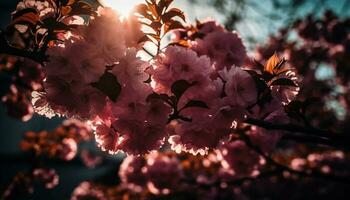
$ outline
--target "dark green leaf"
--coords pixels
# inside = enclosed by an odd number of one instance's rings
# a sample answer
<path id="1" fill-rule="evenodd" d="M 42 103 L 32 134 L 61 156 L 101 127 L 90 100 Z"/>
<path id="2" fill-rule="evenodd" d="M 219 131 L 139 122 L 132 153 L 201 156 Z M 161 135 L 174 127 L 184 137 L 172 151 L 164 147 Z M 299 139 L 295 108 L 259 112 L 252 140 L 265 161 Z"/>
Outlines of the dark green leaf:
<path id="1" fill-rule="evenodd" d="M 161 99 L 160 95 L 156 93 L 151 93 L 153 94 L 148 95 L 146 99 L 146 102 L 149 102 L 154 99 Z"/>
<path id="2" fill-rule="evenodd" d="M 101 77 L 98 82 L 92 83 L 92 86 L 98 89 L 111 99 L 115 103 L 120 94 L 122 88 L 118 81 L 116 76 L 109 72 L 105 72 Z"/>
<path id="3" fill-rule="evenodd" d="M 255 67 L 256 67 L 262 72 L 263 72 L 265 67 L 264 66 L 263 64 L 258 61 L 254 59 L 254 61 Z"/>
<path id="4" fill-rule="evenodd" d="M 275 75 L 267 71 L 263 71 L 262 78 L 267 82 L 271 81 L 275 76 Z"/>
<path id="5" fill-rule="evenodd" d="M 173 84 L 171 88 L 172 93 L 174 94 L 177 99 L 178 101 L 187 89 L 194 85 L 193 83 L 190 83 L 185 80 L 179 80 L 174 83 Z"/>
<path id="6" fill-rule="evenodd" d="M 281 79 L 277 79 L 272 82 L 271 85 L 287 86 L 298 87 L 294 82 L 294 81 L 291 80 L 286 78 L 279 78 Z"/>
<path id="7" fill-rule="evenodd" d="M 199 100 L 191 100 L 187 102 L 183 109 L 185 108 L 194 107 L 204 108 L 209 109 L 208 105 L 204 102 Z"/>

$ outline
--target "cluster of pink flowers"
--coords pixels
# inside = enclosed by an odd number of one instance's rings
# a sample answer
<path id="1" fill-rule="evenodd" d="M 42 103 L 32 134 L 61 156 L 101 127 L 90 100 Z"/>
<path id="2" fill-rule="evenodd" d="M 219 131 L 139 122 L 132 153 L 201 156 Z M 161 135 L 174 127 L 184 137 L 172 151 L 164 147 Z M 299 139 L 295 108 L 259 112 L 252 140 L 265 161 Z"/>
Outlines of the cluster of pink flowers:
<path id="1" fill-rule="evenodd" d="M 39 156 L 43 156 L 49 158 L 55 158 L 66 161 L 69 161 L 75 158 L 78 152 L 78 144 L 82 142 L 87 141 L 92 139 L 92 131 L 89 126 L 85 125 L 84 123 L 77 120 L 71 119 L 63 122 L 63 125 L 50 132 L 46 131 L 42 131 L 37 133 L 30 131 L 26 133 L 23 140 L 21 141 L 20 146 L 21 150 L 34 153 L 34 155 Z"/>
<path id="2" fill-rule="evenodd" d="M 40 180 L 44 185 L 46 189 L 51 189 L 57 186 L 59 182 L 59 177 L 54 169 L 49 169 L 39 168 L 34 170 L 33 171 L 33 175 L 34 179 Z"/>
<path id="3" fill-rule="evenodd" d="M 31 119 L 34 112 L 32 105 L 30 101 L 31 92 L 34 90 L 41 90 L 43 87 L 42 82 L 43 84 L 44 75 L 42 71 L 42 66 L 35 62 L 28 59 L 24 59 L 16 58 L 9 56 L 0 56 L 0 73 L 9 76 L 9 81 L 10 85 L 7 93 L 6 93 L 1 96 L 1 100 L 5 105 L 7 109 L 7 112 L 10 116 L 23 121 L 27 121 Z"/>
<path id="4" fill-rule="evenodd" d="M 248 59 L 244 45 L 237 33 L 228 31 L 213 21 L 207 21 L 174 33 L 173 42 L 185 41 L 187 46 L 169 45 L 149 62 L 141 60 L 138 56 L 143 44 L 138 43 L 143 34 L 136 17 L 131 17 L 127 20 L 122 20 L 115 12 L 108 8 L 99 8 L 97 16 L 92 18 L 87 26 L 80 28 L 78 36 L 67 40 L 64 44 L 48 49 L 49 59 L 44 68 L 46 78 L 44 84 L 45 91 L 33 93 L 33 103 L 37 112 L 49 116 L 56 114 L 89 120 L 94 127 L 96 140 L 100 148 L 113 154 L 122 151 L 134 155 L 144 154 L 160 148 L 167 140 L 176 152 L 186 151 L 195 154 L 207 154 L 208 150 L 216 148 L 228 139 L 236 125 L 251 116 L 270 121 L 278 120 L 284 122 L 279 116 L 284 114 L 282 103 L 290 101 L 295 95 L 290 95 L 284 100 L 286 94 L 291 94 L 275 84 L 267 88 L 273 96 L 261 103 L 256 79 L 243 66 Z M 258 143 L 266 143 L 272 136 L 262 133 L 266 130 L 255 129 L 254 135 Z M 274 105 L 275 110 L 268 112 L 269 103 Z M 275 144 L 279 137 L 272 135 Z M 284 73 L 275 77 L 287 75 L 288 74 Z M 278 60 L 274 57 L 276 66 Z"/>
<path id="5" fill-rule="evenodd" d="M 92 199 L 103 200 L 107 200 L 107 198 L 103 191 L 99 189 L 99 188 L 92 185 L 91 183 L 87 182 L 82 182 L 79 186 L 75 188 L 71 197 L 71 200 L 77 200 Z"/>
<path id="6" fill-rule="evenodd" d="M 184 174 L 179 161 L 177 157 L 173 156 L 169 156 L 165 154 L 160 154 L 155 152 L 148 154 L 146 158 L 140 157 L 130 156 L 125 159 L 122 164 L 120 168 L 119 173 L 123 184 L 136 192 L 141 192 L 146 186 L 150 192 L 157 195 L 162 194 L 169 194 L 171 190 L 173 190 L 179 185 L 180 181 Z"/>

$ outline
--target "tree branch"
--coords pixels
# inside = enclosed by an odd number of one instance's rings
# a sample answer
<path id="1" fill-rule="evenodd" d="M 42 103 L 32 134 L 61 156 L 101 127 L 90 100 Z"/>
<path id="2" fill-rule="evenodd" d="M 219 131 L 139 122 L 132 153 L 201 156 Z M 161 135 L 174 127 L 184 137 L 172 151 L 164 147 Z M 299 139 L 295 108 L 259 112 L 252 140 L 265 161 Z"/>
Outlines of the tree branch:
<path id="1" fill-rule="evenodd" d="M 248 118 L 245 123 L 253 125 L 264 128 L 268 130 L 277 130 L 288 131 L 284 134 L 286 138 L 297 141 L 299 140 L 309 142 L 307 143 L 321 144 L 344 149 L 350 149 L 350 137 L 343 133 L 342 134 L 310 127 L 307 127 L 294 124 L 277 124 L 268 122 L 263 120 Z"/>
<path id="2" fill-rule="evenodd" d="M 327 174 L 312 170 L 308 171 L 305 171 L 295 170 L 291 168 L 290 167 L 279 163 L 269 156 L 264 153 L 260 148 L 259 146 L 253 144 L 250 139 L 247 135 L 242 135 L 245 142 L 248 147 L 249 147 L 266 160 L 266 162 L 276 167 L 276 170 L 286 171 L 292 174 L 294 174 L 300 176 L 322 179 L 339 182 L 346 184 L 350 184 L 350 177 L 339 176 L 332 174 Z"/>

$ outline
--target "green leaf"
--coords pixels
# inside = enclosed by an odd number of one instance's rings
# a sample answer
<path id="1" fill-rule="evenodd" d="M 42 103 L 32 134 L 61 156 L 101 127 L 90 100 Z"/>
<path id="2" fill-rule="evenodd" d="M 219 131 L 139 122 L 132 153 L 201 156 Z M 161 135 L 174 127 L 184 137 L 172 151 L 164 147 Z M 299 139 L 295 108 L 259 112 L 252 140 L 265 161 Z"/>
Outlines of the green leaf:
<path id="1" fill-rule="evenodd" d="M 99 90 L 107 96 L 114 102 L 116 102 L 116 101 L 119 96 L 121 92 L 121 86 L 118 81 L 116 76 L 109 72 L 105 72 L 100 78 L 98 82 L 92 83 L 92 86 Z"/>
<path id="2" fill-rule="evenodd" d="M 295 82 L 291 80 L 286 78 L 282 78 L 274 80 L 271 84 L 273 87 L 273 85 L 286 86 L 299 87 L 294 83 Z"/>
<path id="3" fill-rule="evenodd" d="M 183 108 L 183 109 L 192 107 L 196 107 L 209 109 L 208 105 L 204 102 L 199 100 L 191 100 L 189 101 L 188 101 L 184 107 Z"/>
<path id="4" fill-rule="evenodd" d="M 187 89 L 194 85 L 193 83 L 190 83 L 185 80 L 179 80 L 175 82 L 174 82 L 171 88 L 172 93 L 174 94 L 177 99 L 178 101 Z"/>

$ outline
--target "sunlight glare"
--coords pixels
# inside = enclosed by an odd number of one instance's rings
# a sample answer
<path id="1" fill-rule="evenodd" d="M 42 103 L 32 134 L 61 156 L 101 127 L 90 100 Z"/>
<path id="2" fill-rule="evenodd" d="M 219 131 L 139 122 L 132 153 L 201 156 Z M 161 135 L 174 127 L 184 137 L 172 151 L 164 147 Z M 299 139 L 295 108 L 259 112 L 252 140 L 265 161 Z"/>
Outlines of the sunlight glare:
<path id="1" fill-rule="evenodd" d="M 144 0 L 103 0 L 102 3 L 105 6 L 111 7 L 112 8 L 118 12 L 122 17 L 127 17 L 130 13 L 134 7 L 135 6 L 141 3 L 144 3 Z"/>

